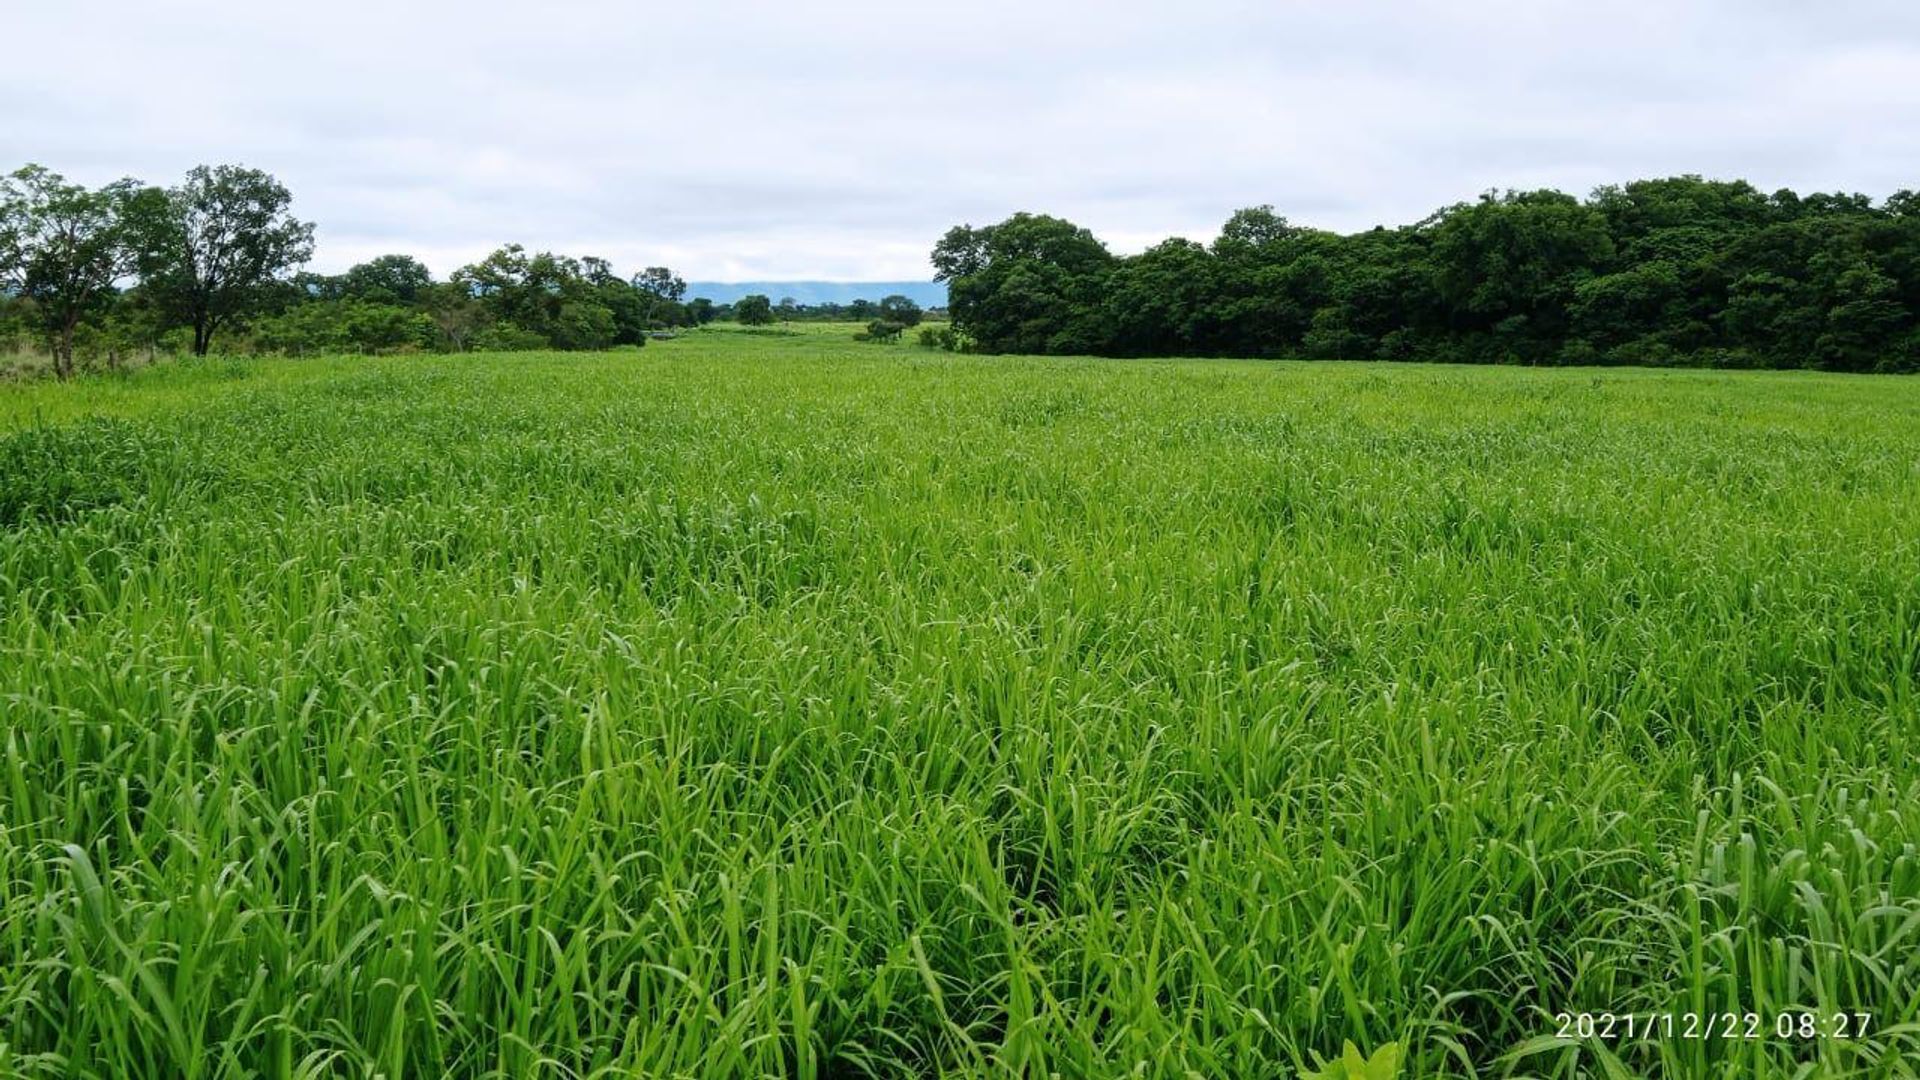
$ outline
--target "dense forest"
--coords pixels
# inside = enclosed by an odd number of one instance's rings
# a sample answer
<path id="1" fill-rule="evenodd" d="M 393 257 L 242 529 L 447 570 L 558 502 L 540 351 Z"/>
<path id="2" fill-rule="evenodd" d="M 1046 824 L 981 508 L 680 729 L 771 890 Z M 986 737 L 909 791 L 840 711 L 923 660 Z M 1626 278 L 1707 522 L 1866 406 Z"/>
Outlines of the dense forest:
<path id="1" fill-rule="evenodd" d="M 1905 190 L 1877 204 L 1863 195 L 1763 193 L 1747 183 L 1685 176 L 1602 187 L 1585 200 L 1552 190 L 1493 194 L 1442 210 L 1415 224 L 1345 235 L 1292 225 L 1268 206 L 1237 211 L 1211 245 L 1172 238 L 1134 257 L 1115 256 L 1088 230 L 1057 218 L 1020 213 L 996 225 L 951 229 L 932 253 L 962 346 L 993 353 L 1414 359 L 1483 363 L 1808 367 L 1857 372 L 1920 370 L 1920 195 Z"/>

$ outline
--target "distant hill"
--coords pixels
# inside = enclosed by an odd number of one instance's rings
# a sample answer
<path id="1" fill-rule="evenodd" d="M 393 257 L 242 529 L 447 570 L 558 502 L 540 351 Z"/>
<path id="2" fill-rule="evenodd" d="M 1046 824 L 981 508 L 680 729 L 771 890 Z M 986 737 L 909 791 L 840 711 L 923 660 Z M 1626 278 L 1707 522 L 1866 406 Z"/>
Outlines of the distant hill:
<path id="1" fill-rule="evenodd" d="M 905 295 L 924 307 L 942 307 L 947 303 L 947 289 L 943 282 L 912 282 L 765 281 L 761 282 L 689 282 L 686 296 L 690 299 L 704 297 L 716 303 L 731 303 L 749 294 L 764 294 L 776 304 L 788 296 L 801 306 L 827 303 L 845 304 L 858 299 L 877 301 L 888 295 Z"/>

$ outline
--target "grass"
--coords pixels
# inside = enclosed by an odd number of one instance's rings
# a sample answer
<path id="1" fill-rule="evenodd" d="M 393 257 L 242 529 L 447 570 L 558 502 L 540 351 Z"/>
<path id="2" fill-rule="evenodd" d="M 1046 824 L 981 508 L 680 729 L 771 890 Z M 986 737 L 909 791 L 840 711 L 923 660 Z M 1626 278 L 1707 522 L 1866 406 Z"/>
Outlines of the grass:
<path id="1" fill-rule="evenodd" d="M 168 363 L 127 376 L 0 389 L 0 1073 L 36 1076 L 1277 1076 L 1398 1043 L 1405 1076 L 1915 1076 L 1920 1052 L 1920 382 L 1808 375 L 952 357 L 801 327 L 795 335 L 704 332 L 630 353 Z M 1759 1013 L 1761 1039 L 1557 1039 L 1556 1012 Z M 1796 1010 L 1871 1012 L 1867 1038 L 1775 1038 L 1772 1017 Z"/>

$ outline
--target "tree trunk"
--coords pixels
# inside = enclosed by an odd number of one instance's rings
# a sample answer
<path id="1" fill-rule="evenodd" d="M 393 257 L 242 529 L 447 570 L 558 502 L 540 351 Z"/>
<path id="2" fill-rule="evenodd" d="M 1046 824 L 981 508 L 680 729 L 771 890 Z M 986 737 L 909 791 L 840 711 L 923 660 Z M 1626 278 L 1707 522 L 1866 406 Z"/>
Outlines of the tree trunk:
<path id="1" fill-rule="evenodd" d="M 72 348 L 73 328 L 71 324 L 62 328 L 53 345 L 53 360 L 57 379 L 64 381 L 72 375 Z"/>

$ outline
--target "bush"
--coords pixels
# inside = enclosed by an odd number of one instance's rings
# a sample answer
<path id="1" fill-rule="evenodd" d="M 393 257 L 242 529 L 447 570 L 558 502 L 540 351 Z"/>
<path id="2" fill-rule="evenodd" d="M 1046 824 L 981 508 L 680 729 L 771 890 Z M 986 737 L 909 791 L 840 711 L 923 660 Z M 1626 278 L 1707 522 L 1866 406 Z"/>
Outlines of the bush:
<path id="1" fill-rule="evenodd" d="M 918 335 L 918 343 L 921 347 L 959 353 L 970 353 L 974 351 L 973 341 L 963 333 L 954 329 L 950 323 L 931 326 L 922 326 Z"/>
<path id="2" fill-rule="evenodd" d="M 904 324 L 889 320 L 875 320 L 869 324 L 864 335 L 855 334 L 856 340 L 879 342 L 893 342 L 898 340 L 906 328 Z"/>
<path id="3" fill-rule="evenodd" d="M 518 351 L 535 351 L 549 348 L 548 343 L 542 335 L 507 322 L 500 322 L 486 328 L 472 337 L 472 348 L 477 351 L 513 352 Z"/>
<path id="4" fill-rule="evenodd" d="M 314 302 L 298 305 L 281 314 L 260 320 L 253 329 L 252 342 L 254 350 L 295 356 L 324 353 L 356 353 L 373 354 L 430 349 L 438 336 L 433 320 L 425 314 L 399 305 L 351 300 Z"/>
<path id="5" fill-rule="evenodd" d="M 616 337 L 616 326 L 613 314 L 605 305 L 588 301 L 568 301 L 562 304 L 552 331 L 552 346 L 567 350 L 602 350 L 612 345 Z"/>

